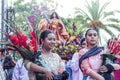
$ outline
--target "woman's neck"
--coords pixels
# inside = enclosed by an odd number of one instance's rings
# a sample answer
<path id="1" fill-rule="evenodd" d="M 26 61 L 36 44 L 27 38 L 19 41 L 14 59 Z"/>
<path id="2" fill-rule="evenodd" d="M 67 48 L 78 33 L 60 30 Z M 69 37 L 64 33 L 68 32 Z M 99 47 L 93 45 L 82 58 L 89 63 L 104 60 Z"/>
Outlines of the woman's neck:
<path id="1" fill-rule="evenodd" d="M 97 45 L 87 45 L 87 48 L 90 49 L 94 47 L 95 46 Z"/>
<path id="2" fill-rule="evenodd" d="M 44 48 L 42 48 L 43 55 L 44 54 L 50 54 L 51 52 L 51 50 L 48 50 Z"/>

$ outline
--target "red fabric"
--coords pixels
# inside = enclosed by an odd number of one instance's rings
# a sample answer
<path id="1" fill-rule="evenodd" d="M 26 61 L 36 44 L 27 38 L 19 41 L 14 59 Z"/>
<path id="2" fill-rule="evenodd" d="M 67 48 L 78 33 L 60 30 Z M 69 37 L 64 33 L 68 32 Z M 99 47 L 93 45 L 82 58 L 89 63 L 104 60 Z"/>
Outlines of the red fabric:
<path id="1" fill-rule="evenodd" d="M 57 19 L 51 19 L 50 31 L 51 29 L 56 35 L 56 39 L 62 41 L 63 42 L 67 42 L 65 41 L 69 40 L 69 36 L 66 30 L 64 25 L 61 20 Z"/>
<path id="2" fill-rule="evenodd" d="M 120 70 L 116 70 L 118 71 L 114 71 L 114 80 L 120 80 Z M 120 58 L 116 60 L 119 62 L 120 64 Z"/>

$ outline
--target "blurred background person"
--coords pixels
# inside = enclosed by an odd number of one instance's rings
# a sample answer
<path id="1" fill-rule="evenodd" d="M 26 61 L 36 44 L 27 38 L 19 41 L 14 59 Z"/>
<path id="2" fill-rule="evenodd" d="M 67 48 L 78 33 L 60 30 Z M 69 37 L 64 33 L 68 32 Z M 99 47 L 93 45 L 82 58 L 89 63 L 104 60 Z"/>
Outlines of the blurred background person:
<path id="1" fill-rule="evenodd" d="M 15 66 L 13 71 L 12 80 L 29 80 L 28 73 L 28 72 L 25 67 L 23 63 L 24 63 L 22 58 L 18 60 Z"/>
<path id="2" fill-rule="evenodd" d="M 12 80 L 12 76 L 15 65 L 15 63 L 13 59 L 10 55 L 6 55 L 6 56 L 3 63 L 3 68 L 5 72 L 6 76 L 6 80 Z"/>
<path id="3" fill-rule="evenodd" d="M 79 42 L 80 46 L 79 44 L 79 50 L 80 50 L 86 47 L 87 46 L 85 38 L 81 38 L 83 39 L 80 39 L 80 44 Z"/>
<path id="4" fill-rule="evenodd" d="M 3 65 L 3 63 L 6 56 L 5 49 L 4 48 L 0 48 L 0 65 L 4 66 Z"/>
<path id="5" fill-rule="evenodd" d="M 63 23 L 56 12 L 53 12 L 50 17 L 50 22 L 51 22 L 50 26 L 50 30 L 52 30 L 55 34 L 56 35 L 56 39 L 59 40 L 63 42 L 65 42 L 69 40 L 69 36 L 67 32 Z"/>
<path id="6" fill-rule="evenodd" d="M 5 53 L 5 49 L 4 48 L 0 48 L 0 80 L 6 80 L 6 76 L 4 70 L 3 69 L 3 65 L 4 59 L 6 55 Z"/>

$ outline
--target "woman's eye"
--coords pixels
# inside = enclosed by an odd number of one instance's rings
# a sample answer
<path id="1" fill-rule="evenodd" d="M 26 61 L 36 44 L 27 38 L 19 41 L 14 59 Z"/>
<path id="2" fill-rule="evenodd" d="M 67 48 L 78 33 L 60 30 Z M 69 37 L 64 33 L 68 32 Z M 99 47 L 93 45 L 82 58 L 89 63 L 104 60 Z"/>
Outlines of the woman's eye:
<path id="1" fill-rule="evenodd" d="M 55 38 L 51 38 L 47 40 L 52 40 L 56 41 L 56 39 Z"/>
<path id="2" fill-rule="evenodd" d="M 88 34 L 88 36 L 92 36 L 92 34 Z"/>
<path id="3" fill-rule="evenodd" d="M 88 36 L 92 36 L 96 37 L 98 35 L 96 34 L 88 34 Z"/>
<path id="4" fill-rule="evenodd" d="M 95 38 L 97 35 L 98 34 L 94 34 Z"/>

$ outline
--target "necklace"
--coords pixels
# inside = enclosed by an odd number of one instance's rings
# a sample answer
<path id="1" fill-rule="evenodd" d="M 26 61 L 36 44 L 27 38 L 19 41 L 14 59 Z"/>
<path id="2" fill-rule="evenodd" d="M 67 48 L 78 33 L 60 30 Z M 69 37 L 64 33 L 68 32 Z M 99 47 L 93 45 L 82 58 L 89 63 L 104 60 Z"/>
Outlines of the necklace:
<path id="1" fill-rule="evenodd" d="M 42 55 L 45 57 L 52 57 L 52 52 L 50 51 L 45 50 L 47 49 L 42 49 Z"/>

